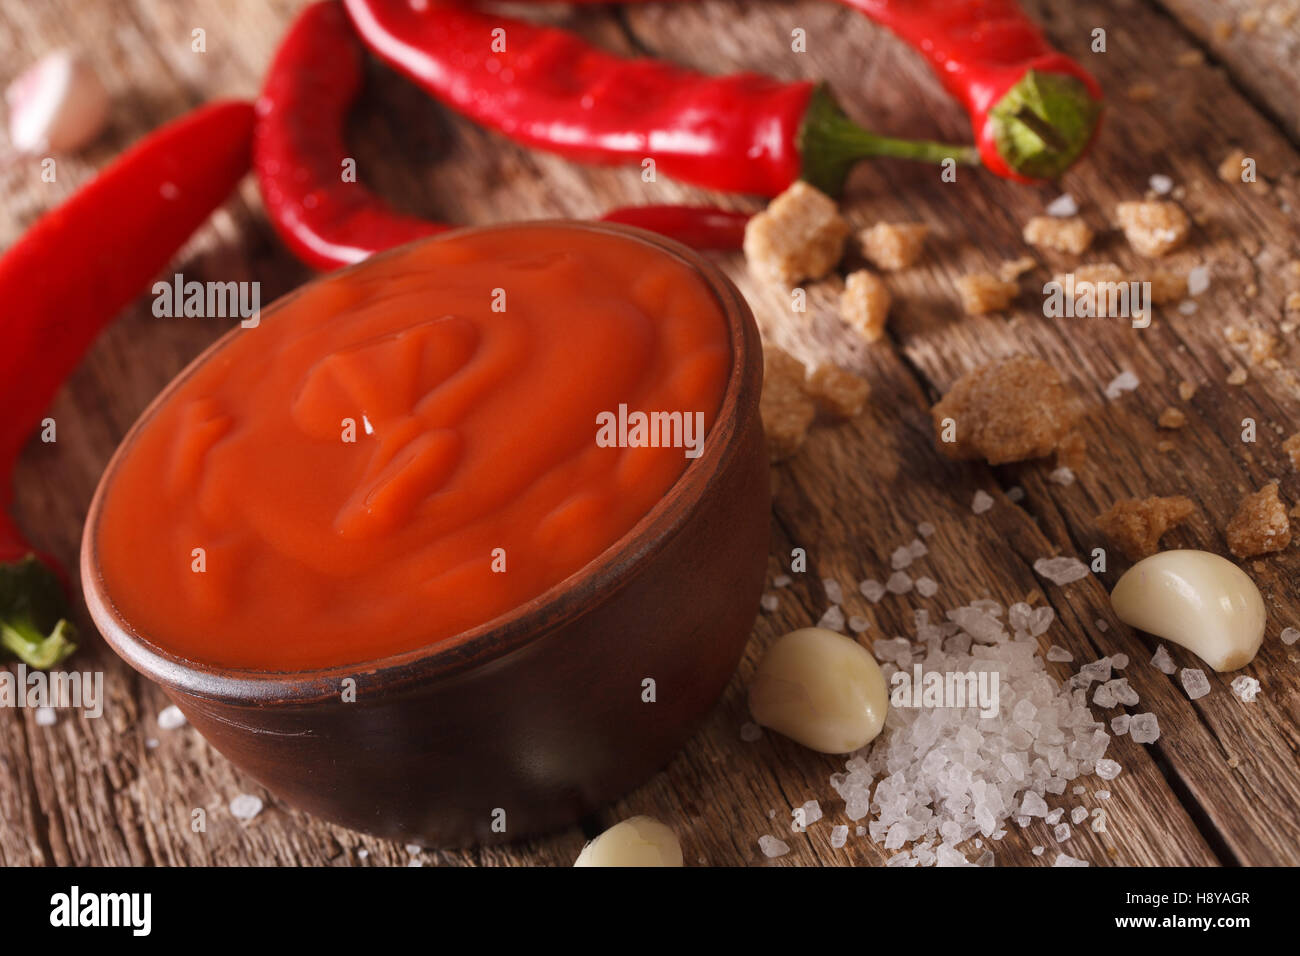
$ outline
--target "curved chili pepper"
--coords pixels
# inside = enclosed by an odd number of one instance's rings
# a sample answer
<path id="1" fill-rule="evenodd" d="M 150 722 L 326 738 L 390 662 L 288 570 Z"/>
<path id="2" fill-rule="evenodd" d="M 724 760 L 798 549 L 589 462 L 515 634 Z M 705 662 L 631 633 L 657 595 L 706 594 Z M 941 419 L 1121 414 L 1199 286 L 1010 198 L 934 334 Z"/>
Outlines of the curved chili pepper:
<path id="1" fill-rule="evenodd" d="M 253 106 L 244 102 L 218 102 L 200 108 L 146 136 L 61 205 L 38 220 L 0 258 L 0 406 L 4 411 L 0 442 L 0 644 L 34 667 L 52 667 L 73 651 L 70 625 L 63 618 L 63 594 L 50 561 L 36 558 L 7 513 L 12 494 L 9 479 L 14 462 L 56 392 L 103 327 L 137 295 L 229 194 L 249 167 Z"/>
<path id="2" fill-rule="evenodd" d="M 331 269 L 357 262 L 372 254 L 452 227 L 400 213 L 356 181 L 344 181 L 341 174 L 346 159 L 345 116 L 361 89 L 363 49 L 339 4 L 325 1 L 305 8 L 294 22 L 274 58 L 257 105 L 258 118 L 254 138 L 254 164 L 267 211 L 275 228 L 298 258 L 317 269 Z M 740 249 L 747 214 L 705 207 L 639 206 L 611 210 L 602 219 L 642 227 L 700 248 Z"/>
<path id="3" fill-rule="evenodd" d="M 1039 29 L 1022 11 L 1014 0 L 839 0 L 892 31 L 924 55 L 947 90 L 967 108 L 984 165 L 1001 176 L 1025 182 L 1058 177 L 1076 161 L 1092 140 L 1100 120 L 1102 94 L 1096 79 L 1078 63 L 1050 46 Z"/>
<path id="4" fill-rule="evenodd" d="M 718 190 L 774 196 L 801 177 L 829 194 L 838 194 L 853 163 L 865 157 L 891 156 L 929 161 L 977 162 L 972 148 L 892 139 L 870 133 L 851 123 L 824 87 L 810 82 L 783 82 L 752 73 L 713 77 L 650 58 L 624 59 L 592 47 L 576 35 L 560 29 L 478 12 L 459 4 L 428 0 L 417 5 L 403 0 L 343 0 L 357 30 L 372 52 L 458 112 L 519 142 L 588 163 L 639 164 L 652 157 L 659 171 L 684 181 Z"/>

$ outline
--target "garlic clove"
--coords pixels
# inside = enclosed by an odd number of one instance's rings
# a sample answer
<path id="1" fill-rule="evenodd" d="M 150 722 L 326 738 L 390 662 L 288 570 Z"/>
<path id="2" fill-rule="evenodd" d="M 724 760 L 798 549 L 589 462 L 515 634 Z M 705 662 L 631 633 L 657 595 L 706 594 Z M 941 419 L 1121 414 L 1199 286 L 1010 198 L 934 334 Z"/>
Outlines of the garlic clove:
<path id="1" fill-rule="evenodd" d="M 1163 551 L 1138 562 L 1122 576 L 1110 595 L 1115 614 L 1126 624 L 1186 647 L 1218 672 L 1240 669 L 1253 659 L 1263 639 L 1266 616 L 1263 600 L 1256 585 L 1241 568 L 1217 554 L 1196 550 Z"/>
<path id="2" fill-rule="evenodd" d="M 575 867 L 683 867 L 683 857 L 679 842 L 672 830 L 662 823 L 648 816 L 637 816 L 621 822 L 603 832 L 585 846 L 574 864 Z"/>
<path id="3" fill-rule="evenodd" d="M 768 650 L 759 665 L 749 689 L 749 707 L 755 721 L 811 749 L 825 753 L 839 754 L 857 751 L 880 734 L 888 711 L 888 694 L 885 679 L 874 657 L 854 640 L 825 628 L 805 628 L 785 634 Z"/>
<path id="4" fill-rule="evenodd" d="M 90 143 L 104 127 L 108 115 L 109 97 L 97 75 L 84 61 L 70 51 L 62 50 L 47 55 L 15 79 L 5 91 L 9 109 L 9 135 L 14 148 L 23 153 L 74 151 Z"/>

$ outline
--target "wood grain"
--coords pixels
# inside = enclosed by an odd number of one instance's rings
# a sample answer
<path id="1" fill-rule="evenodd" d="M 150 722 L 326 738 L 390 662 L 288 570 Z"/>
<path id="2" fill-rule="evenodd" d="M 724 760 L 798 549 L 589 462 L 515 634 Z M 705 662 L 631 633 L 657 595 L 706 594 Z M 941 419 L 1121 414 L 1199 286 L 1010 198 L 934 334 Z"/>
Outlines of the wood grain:
<path id="1" fill-rule="evenodd" d="M 1277 477 L 1288 501 L 1300 500 L 1300 482 L 1285 463 L 1279 440 L 1300 428 L 1291 354 L 1276 373 L 1253 368 L 1245 386 L 1226 386 L 1227 371 L 1244 361 L 1222 336 L 1227 325 L 1250 322 L 1270 328 L 1288 345 L 1283 298 L 1300 283 L 1284 266 L 1300 256 L 1293 224 L 1300 156 L 1276 122 L 1246 99 L 1233 64 L 1169 68 L 1175 56 L 1205 40 L 1178 0 L 1123 5 L 1027 3 L 1057 42 L 1096 72 L 1114 101 L 1095 151 L 1058 189 L 1018 187 L 971 170 L 944 184 L 932 169 L 882 161 L 855 173 L 844 208 L 852 221 L 925 220 L 936 233 L 918 267 L 886 278 L 896 299 L 887 341 L 866 347 L 835 318 L 836 278 L 809 287 L 809 313 L 792 314 L 788 293 L 752 282 L 737 255 L 719 259 L 755 307 L 766 336 L 811 361 L 835 361 L 871 379 L 872 406 L 850 426 L 817 428 L 795 460 L 774 470 L 772 575 L 780 573 L 793 547 L 807 549 L 810 569 L 779 594 L 778 610 L 761 617 L 739 672 L 704 727 L 663 772 L 580 829 L 509 848 L 419 853 L 418 862 L 449 865 L 569 865 L 588 835 L 631 813 L 653 813 L 678 829 L 689 864 L 880 865 L 889 855 L 864 837 L 832 850 L 829 827 L 848 822 L 827 778 L 843 764 L 772 735 L 743 743 L 744 686 L 764 648 L 784 631 L 814 622 L 828 605 L 821 579 L 840 580 L 873 639 L 911 633 L 913 608 L 942 610 L 986 596 L 1008 603 L 1039 591 L 1060 620 L 1041 640 L 1071 649 L 1077 662 L 1122 651 L 1133 660 L 1125 672 L 1166 733 L 1154 747 L 1117 737 L 1110 753 L 1125 769 L 1111 784 L 1089 777 L 1086 795 L 1051 802 L 1107 809 L 1107 833 L 1077 827 L 1063 850 L 1097 864 L 1300 863 L 1299 650 L 1279 644 L 1280 628 L 1298 623 L 1295 550 L 1245 566 L 1264 592 L 1271 614 L 1263 651 L 1246 672 L 1264 684 L 1259 701 L 1245 705 L 1212 673 L 1212 694 L 1195 702 L 1147 663 L 1156 643 L 1114 621 L 1106 594 L 1123 567 L 1116 556 L 1107 573 L 1059 589 L 1033 575 L 1035 558 L 1104 546 L 1094 516 L 1120 496 L 1185 493 L 1198 502 L 1198 521 L 1167 536 L 1165 545 L 1226 550 L 1221 531 L 1242 493 Z M 233 795 L 260 791 L 188 729 L 159 730 L 163 696 L 110 655 L 82 617 L 86 643 L 75 665 L 105 670 L 110 703 L 99 721 L 63 713 L 54 727 L 38 727 L 30 710 L 0 713 L 0 863 L 402 865 L 413 858 L 405 849 L 327 825 L 276 802 L 246 825 L 227 811 Z M 295 4 L 209 1 L 27 4 L 0 1 L 0 62 L 17 65 L 65 42 L 83 45 L 115 94 L 114 128 L 83 157 L 60 159 L 58 182 L 45 185 L 31 162 L 0 170 L 0 243 L 6 243 L 130 140 L 199 100 L 250 95 Z M 817 0 L 783 4 L 712 1 L 610 10 L 550 7 L 540 13 L 616 50 L 645 50 L 714 72 L 740 68 L 828 79 L 853 116 L 896 135 L 968 139 L 968 125 L 915 54 L 852 12 Z M 364 178 L 399 205 L 445 221 L 475 223 L 546 216 L 589 216 L 614 205 L 707 200 L 752 210 L 753 200 L 707 194 L 666 180 L 646 185 L 634 171 L 586 168 L 515 147 L 450 115 L 377 66 L 351 131 Z M 1213 280 L 1191 316 L 1165 307 L 1146 331 L 1097 320 L 1044 319 L 1034 289 L 1071 260 L 1040 253 L 1017 307 L 1005 315 L 965 318 L 956 304 L 955 278 L 1025 254 L 1019 228 L 1064 188 L 1102 233 L 1086 260 L 1146 266 L 1108 226 L 1115 202 L 1141 196 L 1152 173 L 1171 175 L 1198 227 L 1188 248 L 1169 257 L 1173 269 L 1208 265 Z M 205 320 L 159 320 L 142 300 L 107 331 L 54 404 L 59 443 L 30 445 L 16 476 L 16 513 L 36 544 L 73 566 L 85 509 L 104 462 L 147 400 L 226 325 Z M 1090 460 L 1069 487 L 1048 482 L 1045 462 L 998 468 L 948 462 L 935 451 L 927 408 L 965 369 L 1018 350 L 1040 355 L 1061 369 L 1085 403 Z M 177 260 L 187 278 L 259 279 L 265 302 L 308 276 L 273 239 L 250 181 Z M 911 539 L 920 520 L 938 527 L 918 568 L 941 584 L 934 599 L 888 597 L 875 606 L 856 595 L 856 581 L 887 576 L 889 552 Z M 1041 820 L 995 844 L 998 865 L 1050 865 L 1058 847 Z M 1229 149 L 1246 144 L 1261 155 L 1262 187 L 1222 183 L 1214 171 Z M 1191 422 L 1162 454 L 1154 419 L 1165 405 L 1184 406 Z M 790 833 L 791 808 L 817 798 L 827 815 L 803 834 Z M 1104 386 L 1123 369 L 1136 372 L 1142 386 L 1114 402 L 1103 398 Z M 756 840 L 764 832 L 787 840 L 791 854 L 765 862 Z M 1088 52 L 1092 25 L 1108 25 L 1108 53 Z M 995 508 L 978 517 L 969 508 L 977 488 L 995 496 Z M 1156 99 L 1136 102 L 1126 92 L 1143 80 L 1156 83 Z M 190 30 L 208 29 L 208 53 L 190 53 Z M 1257 444 L 1239 441 L 1243 417 L 1259 422 Z M 790 52 L 792 28 L 807 30 L 808 53 Z M 1176 394 L 1184 378 L 1201 386 L 1190 404 Z M 194 809 L 207 809 L 206 832 L 190 829 Z M 1179 666 L 1197 666 L 1190 655 L 1171 647 Z M 1027 493 L 1018 506 L 1005 493 L 1015 485 Z"/>

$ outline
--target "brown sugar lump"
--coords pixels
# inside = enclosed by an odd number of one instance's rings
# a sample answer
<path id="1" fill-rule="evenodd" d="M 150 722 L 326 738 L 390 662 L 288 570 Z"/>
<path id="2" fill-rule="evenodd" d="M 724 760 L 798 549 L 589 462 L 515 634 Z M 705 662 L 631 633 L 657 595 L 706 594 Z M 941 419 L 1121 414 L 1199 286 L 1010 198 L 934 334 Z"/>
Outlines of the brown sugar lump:
<path id="1" fill-rule="evenodd" d="M 770 459 L 780 461 L 793 455 L 801 446 L 816 415 L 816 406 L 804 390 L 806 370 L 802 362 L 775 346 L 766 346 L 764 350 L 764 379 L 760 401 L 760 414 L 767 438 Z"/>
<path id="2" fill-rule="evenodd" d="M 1116 208 L 1116 218 L 1131 246 L 1142 255 L 1157 257 L 1162 256 L 1181 245 L 1186 239 L 1190 230 L 1190 219 L 1176 203 L 1160 200 L 1121 202 Z"/>
<path id="3" fill-rule="evenodd" d="M 867 342 L 874 342 L 882 338 L 892 299 L 890 293 L 881 278 L 866 270 L 859 270 L 848 275 L 840 300 L 840 316 L 856 329 Z"/>
<path id="4" fill-rule="evenodd" d="M 819 279 L 829 272 L 839 263 L 850 228 L 832 199 L 803 181 L 797 181 L 770 203 L 767 209 L 751 218 L 746 227 L 743 248 L 751 272 L 759 278 L 792 285 L 806 279 Z"/>
<path id="5" fill-rule="evenodd" d="M 1102 531 L 1129 560 L 1136 562 L 1159 551 L 1159 540 L 1167 531 L 1186 520 L 1195 509 L 1191 500 L 1184 496 L 1139 498 L 1117 501 L 1110 509 L 1098 517 L 1098 524 Z"/>
<path id="6" fill-rule="evenodd" d="M 1287 454 L 1294 469 L 1300 472 L 1300 432 L 1297 432 L 1284 441 L 1282 445 L 1283 450 Z"/>
<path id="7" fill-rule="evenodd" d="M 989 273 L 973 273 L 961 277 L 956 281 L 963 309 L 968 314 L 981 314 L 1003 310 L 1014 300 L 1020 289 L 1015 282 L 1005 280 Z"/>
<path id="8" fill-rule="evenodd" d="M 1276 483 L 1269 483 L 1256 492 L 1246 496 L 1226 528 L 1226 536 L 1230 550 L 1237 558 L 1247 558 L 1283 550 L 1290 544 L 1291 532 L 1286 507 L 1279 497 Z"/>
<path id="9" fill-rule="evenodd" d="M 1079 412 L 1056 369 L 1041 360 L 1027 355 L 1018 355 L 974 369 L 961 377 L 931 411 L 939 449 L 948 457 L 961 460 L 983 458 L 994 465 L 1050 455 L 1073 432 Z"/>
<path id="10" fill-rule="evenodd" d="M 862 410 L 870 393 L 870 387 L 865 380 L 832 364 L 822 364 L 815 369 L 805 383 L 805 391 L 813 400 L 821 411 L 834 418 L 845 420 L 856 417 Z"/>
<path id="11" fill-rule="evenodd" d="M 1093 239 L 1093 230 L 1079 217 L 1062 218 L 1046 216 L 1039 216 L 1031 219 L 1023 229 L 1023 240 L 1030 245 L 1051 250 L 1078 255 L 1086 251 Z"/>
<path id="12" fill-rule="evenodd" d="M 859 233 L 859 240 L 864 257 L 876 268 L 885 271 L 894 271 L 907 268 L 913 265 L 919 257 L 929 230 L 928 225 L 917 223 L 895 223 L 879 222 L 874 226 Z"/>
<path id="13" fill-rule="evenodd" d="M 1149 275 L 1151 301 L 1155 304 L 1162 304 L 1182 299 L 1188 294 L 1188 284 L 1186 276 L 1164 270 L 1157 270 Z"/>
<path id="14" fill-rule="evenodd" d="M 1187 423 L 1187 418 L 1185 413 L 1181 410 L 1172 406 L 1168 406 L 1159 415 L 1157 419 L 1157 424 L 1160 428 L 1167 429 L 1179 429 L 1185 427 Z"/>

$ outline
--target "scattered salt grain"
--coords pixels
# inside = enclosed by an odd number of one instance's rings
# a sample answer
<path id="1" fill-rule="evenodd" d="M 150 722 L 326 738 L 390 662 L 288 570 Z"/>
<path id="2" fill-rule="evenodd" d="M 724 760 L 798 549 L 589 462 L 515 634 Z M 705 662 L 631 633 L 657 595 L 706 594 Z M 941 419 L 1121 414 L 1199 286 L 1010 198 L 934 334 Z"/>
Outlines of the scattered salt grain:
<path id="1" fill-rule="evenodd" d="M 790 848 L 788 844 L 774 837 L 765 834 L 759 837 L 758 843 L 761 851 L 766 858 L 777 858 L 785 855 L 790 852 Z"/>
<path id="2" fill-rule="evenodd" d="M 1137 376 L 1131 371 L 1123 371 L 1106 386 L 1104 393 L 1106 398 L 1112 400 L 1118 399 L 1124 392 L 1133 391 L 1139 386 L 1140 382 Z"/>
<path id="3" fill-rule="evenodd" d="M 1116 736 L 1121 736 L 1127 734 L 1130 728 L 1131 716 L 1127 714 L 1120 714 L 1113 718 L 1110 723 L 1112 734 Z"/>
<path id="4" fill-rule="evenodd" d="M 1099 618 L 1094 621 L 1094 624 L 1098 631 L 1104 633 L 1108 631 L 1110 625 L 1104 620 Z M 1124 655 L 1116 655 L 1120 657 Z M 1127 658 L 1125 658 L 1126 662 Z"/>
<path id="5" fill-rule="evenodd" d="M 1101 800 L 1109 800 L 1111 796 L 1110 790 L 1098 790 L 1096 793 L 1097 798 Z"/>
<path id="6" fill-rule="evenodd" d="M 1199 669 L 1185 668 L 1180 671 L 1180 680 L 1185 691 L 1190 699 L 1194 700 L 1206 696 L 1210 691 L 1210 684 L 1204 672 Z"/>
<path id="7" fill-rule="evenodd" d="M 1234 679 L 1230 686 L 1235 695 L 1245 703 L 1255 702 L 1261 688 L 1260 682 L 1256 679 L 1243 675 Z"/>
<path id="8" fill-rule="evenodd" d="M 891 555 L 891 567 L 896 570 L 904 569 L 910 566 L 913 560 L 912 554 L 909 548 L 903 546 L 894 550 Z"/>
<path id="9" fill-rule="evenodd" d="M 822 580 L 823 586 L 828 600 L 834 605 L 841 605 L 843 602 L 843 591 L 841 586 L 837 580 L 827 578 Z"/>
<path id="10" fill-rule="evenodd" d="M 916 579 L 915 586 L 918 593 L 923 597 L 932 597 L 937 593 L 938 585 L 933 579 L 927 576 L 921 576 Z"/>
<path id="11" fill-rule="evenodd" d="M 855 835 L 860 837 L 867 835 L 867 829 L 862 826 L 857 826 L 855 829 Z"/>
<path id="12" fill-rule="evenodd" d="M 1172 659 L 1164 645 L 1159 645 L 1150 663 L 1165 675 L 1173 675 L 1177 669 L 1176 665 Z"/>
<path id="13" fill-rule="evenodd" d="M 1074 825 L 1078 825 L 1087 819 L 1088 815 L 1088 810 L 1084 807 L 1080 806 L 1072 809 L 1071 814 L 1071 821 Z"/>
<path id="14" fill-rule="evenodd" d="M 878 603 L 886 592 L 885 586 L 873 579 L 868 579 L 861 582 L 859 586 L 860 593 L 873 603 Z"/>
<path id="15" fill-rule="evenodd" d="M 870 626 L 870 622 L 865 618 L 857 615 L 853 615 L 848 618 L 848 626 L 851 631 L 855 633 L 862 633 L 868 630 Z"/>
<path id="16" fill-rule="evenodd" d="M 971 506 L 972 512 L 977 515 L 984 514 L 992 508 L 995 500 L 988 494 L 982 490 L 977 490 L 974 495 Z"/>
<path id="17" fill-rule="evenodd" d="M 406 844 L 404 848 L 408 855 L 417 856 L 422 852 L 422 847 L 416 844 L 410 843 L 411 844 Z"/>
<path id="18" fill-rule="evenodd" d="M 928 554 L 928 547 L 918 538 L 914 538 L 907 546 L 913 559 L 918 559 Z"/>
<path id="19" fill-rule="evenodd" d="M 746 722 L 740 726 L 740 737 L 743 742 L 754 742 L 762 738 L 762 730 L 760 726 L 753 722 Z"/>
<path id="20" fill-rule="evenodd" d="M 766 612 L 775 612 L 779 606 L 779 600 L 777 596 L 773 594 L 764 594 L 760 599 L 760 606 Z"/>
<path id="21" fill-rule="evenodd" d="M 927 521 L 922 521 L 917 526 L 917 533 L 923 537 L 929 537 L 935 532 L 935 528 L 933 524 Z"/>
<path id="22" fill-rule="evenodd" d="M 1294 645 L 1300 638 L 1300 630 L 1293 627 L 1285 627 L 1280 634 L 1280 641 L 1285 645 Z"/>
<path id="23" fill-rule="evenodd" d="M 1174 183 L 1170 176 L 1160 174 L 1154 174 L 1149 179 L 1150 188 L 1158 195 L 1166 195 L 1172 191 Z"/>
<path id="24" fill-rule="evenodd" d="M 260 798 L 251 794 L 239 794 L 230 801 L 229 808 L 232 815 L 237 819 L 246 821 L 254 818 L 262 811 L 264 804 Z"/>
<path id="25" fill-rule="evenodd" d="M 1067 218 L 1075 216 L 1079 212 L 1077 202 L 1070 194 L 1063 194 L 1055 199 L 1045 207 L 1047 214 L 1054 217 Z"/>
<path id="26" fill-rule="evenodd" d="M 1056 808 L 1046 815 L 1045 820 L 1046 824 L 1054 826 L 1060 822 L 1065 812 L 1064 808 Z"/>
<path id="27" fill-rule="evenodd" d="M 52 726 L 57 722 L 57 713 L 52 707 L 44 706 L 40 706 L 35 709 L 34 714 L 35 723 L 39 726 L 47 727 Z"/>
<path id="28" fill-rule="evenodd" d="M 1006 493 L 1008 500 L 1013 503 L 1018 503 L 1024 499 L 1026 495 L 1025 491 L 1022 487 L 1017 485 L 1008 489 Z"/>
<path id="29" fill-rule="evenodd" d="M 1064 585 L 1082 579 L 1089 574 L 1087 566 L 1077 559 L 1072 557 L 1058 556 L 1058 557 L 1037 559 L 1034 564 L 1034 571 L 1041 576 L 1058 585 Z"/>
<path id="30" fill-rule="evenodd" d="M 1125 669 L 1129 663 L 1129 657 L 1121 653 L 1110 656 L 1110 662 L 1113 669 L 1118 670 Z M 1097 622 L 1100 624 L 1104 624 L 1104 622 Z M 1101 630 L 1105 630 L 1104 625 Z"/>
<path id="31" fill-rule="evenodd" d="M 788 575 L 782 574 L 775 577 L 772 583 L 774 587 L 779 588 L 787 587 L 792 581 L 792 578 Z"/>
<path id="32" fill-rule="evenodd" d="M 800 809 L 803 811 L 803 817 L 805 825 L 810 825 L 823 818 L 823 812 L 820 807 L 819 801 L 815 800 L 808 800 Z"/>
<path id="33" fill-rule="evenodd" d="M 368 858 L 369 854 L 369 850 L 365 847 L 357 849 L 357 854 L 358 858 L 363 860 Z"/>
<path id="34" fill-rule="evenodd" d="M 1065 823 L 1060 823 L 1053 828 L 1053 836 L 1058 843 L 1062 843 L 1070 839 L 1072 832 L 1070 825 Z"/>
<path id="35" fill-rule="evenodd" d="M 1053 643 L 1049 648 L 1046 654 L 1046 660 L 1054 662 L 1069 662 L 1073 660 L 1073 655 L 1070 651 Z"/>
<path id="36" fill-rule="evenodd" d="M 1068 486 L 1073 484 L 1076 479 L 1075 473 L 1068 467 L 1062 466 L 1053 470 L 1049 475 L 1049 481 L 1062 486 Z"/>
<path id="37" fill-rule="evenodd" d="M 907 593 L 913 589 L 913 581 L 911 577 L 904 572 L 900 570 L 891 575 L 885 585 L 887 591 L 894 594 L 902 594 Z"/>
<path id="38" fill-rule="evenodd" d="M 1048 812 L 1047 804 L 1041 795 L 1032 791 L 1028 791 L 1025 795 L 1020 810 L 1020 815 L 1031 817 L 1045 817 Z"/>
<path id="39" fill-rule="evenodd" d="M 1071 790 L 1074 795 L 1083 795 L 1086 791 L 1086 787 L 1080 785 L 1075 787 Z"/>
<path id="40" fill-rule="evenodd" d="M 817 624 L 817 627 L 823 628 L 835 631 L 843 631 L 845 624 L 845 616 L 841 608 L 837 605 L 833 605 L 822 615 Z"/>
<path id="41" fill-rule="evenodd" d="M 1088 867 L 1089 863 L 1083 860 L 1072 857 L 1064 853 L 1060 853 L 1053 864 L 1053 867 Z"/>
<path id="42" fill-rule="evenodd" d="M 1191 269 L 1188 273 L 1187 278 L 1187 290 L 1189 294 L 1193 296 L 1198 295 L 1204 292 L 1208 289 L 1210 284 L 1209 271 L 1207 267 L 1202 266 Z"/>
<path id="43" fill-rule="evenodd" d="M 1109 781 L 1115 779 L 1122 771 L 1121 765 L 1115 761 L 1107 758 L 1104 758 L 1096 762 L 1096 773 L 1101 779 Z"/>
<path id="44" fill-rule="evenodd" d="M 848 825 L 837 825 L 832 828 L 830 838 L 830 844 L 832 848 L 841 848 L 845 846 L 848 838 Z"/>
<path id="45" fill-rule="evenodd" d="M 161 729 L 168 730 L 176 729 L 186 724 L 187 721 L 183 713 L 174 705 L 169 705 L 160 712 L 157 719 L 158 725 Z"/>
<path id="46" fill-rule="evenodd" d="M 1045 847 L 1040 845 L 1032 848 L 1031 853 L 1035 856 L 1041 856 L 1045 851 Z"/>
<path id="47" fill-rule="evenodd" d="M 1157 716 L 1153 713 L 1133 715 L 1129 728 L 1129 735 L 1134 742 L 1140 744 L 1152 743 L 1159 739 L 1160 731 Z"/>
<path id="48" fill-rule="evenodd" d="M 146 749 L 156 749 L 159 745 L 159 739 L 150 737 L 145 740 Z"/>

